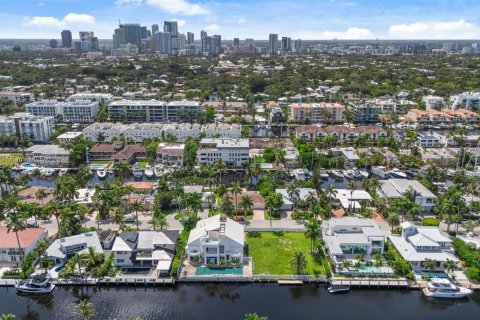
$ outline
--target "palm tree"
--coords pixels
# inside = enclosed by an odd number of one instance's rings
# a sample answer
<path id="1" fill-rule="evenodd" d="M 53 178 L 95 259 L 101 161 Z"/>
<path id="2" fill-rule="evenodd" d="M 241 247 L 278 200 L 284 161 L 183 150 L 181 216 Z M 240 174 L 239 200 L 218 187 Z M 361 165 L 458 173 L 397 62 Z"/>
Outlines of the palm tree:
<path id="1" fill-rule="evenodd" d="M 292 258 L 291 263 L 295 270 L 296 274 L 300 275 L 305 273 L 308 263 L 305 256 L 303 252 L 302 252 L 296 251 L 298 252 L 295 252 Z"/>
<path id="2" fill-rule="evenodd" d="M 245 218 L 247 215 L 247 211 L 252 209 L 253 205 L 253 201 L 251 197 L 249 196 L 242 196 L 240 200 L 240 207 L 243 209 Z"/>
<path id="3" fill-rule="evenodd" d="M 246 315 L 245 313 L 245 318 L 243 319 L 248 320 L 268 320 L 268 317 L 259 316 L 258 314 L 254 313 L 247 313 Z"/>
<path id="4" fill-rule="evenodd" d="M 330 198 L 334 198 L 337 194 L 338 192 L 333 185 L 329 185 L 325 190 L 324 193 Z"/>
<path id="5" fill-rule="evenodd" d="M 342 265 L 343 269 L 347 269 L 352 266 L 352 261 L 350 260 L 344 260 L 342 263 Z"/>
<path id="6" fill-rule="evenodd" d="M 314 252 L 314 248 L 315 240 L 318 238 L 319 234 L 320 228 L 319 224 L 317 220 L 310 220 L 305 224 L 306 229 L 305 234 L 306 238 L 310 239 L 311 243 L 311 247 L 309 251 Z"/>
<path id="7" fill-rule="evenodd" d="M 139 200 L 137 200 L 130 204 L 131 211 L 132 210 L 134 211 L 136 216 L 136 220 L 137 230 L 139 230 L 139 222 L 138 211 L 142 210 L 142 205 Z"/>
<path id="8" fill-rule="evenodd" d="M 456 263 L 452 260 L 447 259 L 443 264 L 443 268 L 448 272 L 446 273 L 452 272 L 456 267 Z"/>
<path id="9" fill-rule="evenodd" d="M 43 201 L 48 195 L 48 194 L 46 190 L 47 189 L 41 188 L 35 192 L 35 196 L 37 200 L 41 201 L 42 206 L 44 204 Z"/>
<path id="10" fill-rule="evenodd" d="M 297 204 L 300 199 L 300 190 L 296 185 L 292 184 L 293 185 L 289 185 L 287 188 L 288 195 L 290 199 L 293 203 L 294 207 L 293 209 L 295 210 Z"/>
<path id="11" fill-rule="evenodd" d="M 117 162 L 115 163 L 114 163 L 113 167 L 116 173 L 120 178 L 122 183 L 124 182 L 126 178 L 130 176 L 131 173 L 130 166 L 128 163 L 122 162 Z"/>
<path id="12" fill-rule="evenodd" d="M 351 208 L 351 204 L 353 200 L 353 193 L 356 189 L 356 185 L 354 181 L 352 180 L 348 182 L 347 188 L 350 192 L 350 196 L 349 208 L 349 212 Z"/>
<path id="13" fill-rule="evenodd" d="M 218 172 L 219 176 L 220 185 L 222 182 L 222 176 L 223 174 L 226 170 L 226 166 L 225 162 L 221 159 L 219 159 L 214 163 L 214 167 L 213 165 L 215 171 Z"/>
<path id="14" fill-rule="evenodd" d="M 112 222 L 119 226 L 119 230 L 123 230 L 125 226 L 125 208 L 122 206 L 118 206 L 120 207 L 116 207 L 114 211 L 113 209 Z"/>
<path id="15" fill-rule="evenodd" d="M 14 232 L 16 236 L 19 251 L 21 251 L 21 244 L 19 239 L 18 232 L 26 229 L 26 225 L 24 219 L 18 211 L 12 211 L 8 213 L 7 222 L 7 233 L 12 232 Z"/>
<path id="16" fill-rule="evenodd" d="M 428 259 L 428 257 L 422 264 L 424 268 L 431 271 L 431 272 L 434 271 L 437 266 L 437 261 L 432 259 Z"/>
<path id="17" fill-rule="evenodd" d="M 391 227 L 391 232 L 393 233 L 395 227 L 399 226 L 400 224 L 400 219 L 397 213 L 393 212 L 388 215 L 387 220 L 388 223 Z"/>
<path id="18" fill-rule="evenodd" d="M 92 247 L 88 247 L 87 251 L 81 255 L 82 262 L 85 264 L 86 268 L 90 270 L 90 269 L 100 265 L 104 260 L 104 255 L 105 254 L 96 252 L 94 248 Z"/>
<path id="19" fill-rule="evenodd" d="M 242 193 L 242 189 L 239 182 L 237 181 L 235 182 L 234 182 L 232 186 L 231 191 L 230 191 L 233 196 L 235 196 L 235 215 L 237 215 L 238 205 L 238 195 Z"/>
<path id="20" fill-rule="evenodd" d="M 4 314 L 0 315 L 0 320 L 13 320 L 17 317 L 13 314 L 9 313 L 10 314 Z M 260 318 L 251 318 L 252 319 L 262 319 Z M 246 319 L 250 319 L 250 318 L 246 318 Z"/>
<path id="21" fill-rule="evenodd" d="M 79 166 L 77 171 L 75 175 L 76 179 L 78 182 L 82 187 L 86 185 L 90 180 L 92 176 L 92 172 L 91 171 L 87 166 L 82 164 L 82 165 Z"/>
<path id="22" fill-rule="evenodd" d="M 92 319 L 96 314 L 94 307 L 92 303 L 86 299 L 80 301 L 76 307 L 77 314 L 82 318 L 80 319 L 87 320 Z"/>
<path id="23" fill-rule="evenodd" d="M 165 217 L 153 217 L 150 222 L 152 224 L 154 231 L 157 229 L 158 229 L 161 231 L 166 230 L 169 226 L 168 222 Z"/>

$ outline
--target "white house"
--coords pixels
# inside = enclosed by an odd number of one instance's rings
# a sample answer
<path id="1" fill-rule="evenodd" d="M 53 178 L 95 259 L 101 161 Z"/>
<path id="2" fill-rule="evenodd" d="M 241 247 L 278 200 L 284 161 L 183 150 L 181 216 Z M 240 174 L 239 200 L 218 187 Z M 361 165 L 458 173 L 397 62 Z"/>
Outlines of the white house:
<path id="1" fill-rule="evenodd" d="M 375 254 L 383 254 L 384 250 L 385 236 L 373 219 L 360 218 L 354 217 L 345 217 L 341 218 L 333 218 L 322 224 L 322 229 L 323 239 L 328 249 L 328 253 L 330 257 L 337 265 L 341 265 L 345 259 L 353 259 L 355 255 L 360 254 L 369 257 Z"/>
<path id="2" fill-rule="evenodd" d="M 44 228 L 27 228 L 16 233 L 12 231 L 9 232 L 7 227 L 0 227 L 0 265 L 16 265 L 23 261 L 24 257 L 36 247 L 38 242 L 48 237 L 48 230 Z"/>
<path id="3" fill-rule="evenodd" d="M 220 214 L 197 222 L 196 228 L 191 231 L 188 240 L 186 253 L 191 261 L 200 261 L 204 264 L 212 263 L 216 265 L 220 264 L 220 260 L 243 262 L 243 255 L 245 239 L 244 232 L 244 226 L 228 218 L 222 218 Z"/>
<path id="4" fill-rule="evenodd" d="M 99 238 L 97 232 L 90 232 L 63 238 L 57 239 L 48 247 L 46 251 L 47 259 L 54 261 L 56 265 L 62 265 L 66 263 L 68 259 L 76 253 L 81 254 L 87 252 L 89 247 L 93 247 L 96 253 L 103 253 L 103 249 Z"/>
<path id="5" fill-rule="evenodd" d="M 25 136 L 29 137 L 34 142 L 40 142 L 45 143 L 49 141 L 53 128 L 54 118 L 49 116 L 37 116 L 27 113 L 16 113 L 12 116 L 0 116 L 0 136 L 9 136 L 16 135 L 20 137 Z"/>
<path id="6" fill-rule="evenodd" d="M 361 209 L 362 203 L 366 203 L 371 202 L 372 198 L 368 192 L 364 190 L 355 190 L 351 191 L 347 189 L 335 189 L 335 198 L 337 202 L 339 202 L 344 209 L 348 209 L 353 211 L 357 211 Z"/>
<path id="7" fill-rule="evenodd" d="M 168 165 L 172 165 L 183 166 L 184 154 L 185 144 L 169 143 L 160 143 L 156 150 L 157 158 L 157 162 Z"/>
<path id="8" fill-rule="evenodd" d="M 435 260 L 437 263 L 437 269 L 443 269 L 443 263 L 448 260 L 459 261 L 454 255 L 454 251 L 451 245 L 452 241 L 448 235 L 440 230 L 438 227 L 432 227 L 416 226 L 409 222 L 403 222 L 401 225 L 402 231 L 401 236 L 389 236 L 389 239 L 404 259 L 410 262 L 415 271 L 424 269 L 423 262 L 427 259 Z"/>
<path id="9" fill-rule="evenodd" d="M 200 145 L 197 151 L 197 155 L 200 165 L 212 165 L 219 160 L 223 160 L 228 167 L 242 167 L 244 164 L 249 162 L 249 139 L 217 139 L 205 138 L 200 140 Z"/>
<path id="10" fill-rule="evenodd" d="M 67 100 L 69 102 L 82 102 L 87 101 L 97 103 L 107 104 L 113 100 L 113 95 L 104 93 L 99 93 L 81 92 L 83 93 L 79 93 L 69 96 Z"/>
<path id="11" fill-rule="evenodd" d="M 289 194 L 288 190 L 286 189 L 276 189 L 275 192 L 281 194 L 283 198 L 283 206 L 279 209 L 282 210 L 293 210 L 293 206 L 295 201 L 296 200 L 297 202 L 301 200 L 305 201 L 311 193 L 315 198 L 317 198 L 317 194 L 315 189 L 311 188 L 299 188 L 299 198 L 297 199 L 293 199 L 292 198 Z"/>
<path id="12" fill-rule="evenodd" d="M 24 150 L 26 161 L 42 167 L 66 167 L 69 162 L 70 151 L 67 150 L 56 145 L 34 145 Z"/>
<path id="13" fill-rule="evenodd" d="M 435 206 L 434 201 L 436 197 L 434 194 L 419 182 L 417 180 L 401 179 L 389 179 L 387 180 L 380 181 L 379 186 L 377 189 L 377 193 L 381 196 L 387 197 L 388 199 L 404 198 L 404 194 L 406 190 L 412 190 L 414 194 L 415 198 L 415 202 L 419 204 L 423 212 L 431 212 Z"/>

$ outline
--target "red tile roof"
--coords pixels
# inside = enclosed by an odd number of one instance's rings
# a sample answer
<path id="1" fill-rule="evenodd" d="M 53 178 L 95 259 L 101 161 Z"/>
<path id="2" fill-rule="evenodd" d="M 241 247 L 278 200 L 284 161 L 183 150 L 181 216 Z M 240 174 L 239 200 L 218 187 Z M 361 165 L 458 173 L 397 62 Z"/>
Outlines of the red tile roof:
<path id="1" fill-rule="evenodd" d="M 18 237 L 20 244 L 21 248 L 26 248 L 32 245 L 36 241 L 42 238 L 42 233 L 48 235 L 47 229 L 43 228 L 28 228 L 18 232 Z M 7 227 L 0 227 L 0 248 L 18 248 L 18 244 L 17 237 L 14 231 L 8 232 Z"/>

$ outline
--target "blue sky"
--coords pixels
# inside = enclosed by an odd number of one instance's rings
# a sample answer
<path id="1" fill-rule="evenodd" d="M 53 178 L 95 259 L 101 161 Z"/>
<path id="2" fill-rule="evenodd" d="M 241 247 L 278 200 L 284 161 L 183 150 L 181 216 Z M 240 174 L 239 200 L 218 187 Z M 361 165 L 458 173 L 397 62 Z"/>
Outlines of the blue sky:
<path id="1" fill-rule="evenodd" d="M 123 22 L 138 23 L 149 26 L 154 23 L 162 25 L 164 20 L 178 20 L 180 32 L 193 31 L 198 39 L 200 30 L 205 30 L 210 34 L 221 34 L 224 39 L 252 37 L 256 39 L 267 39 L 269 33 L 277 33 L 281 36 L 308 39 L 480 39 L 480 0 L 295 0 L 289 1 L 277 0 L 126 0 L 1 0 L 2 6 L 0 14 L 0 38 L 59 38 L 59 34 L 62 29 L 71 29 L 76 38 L 79 30 L 94 31 L 101 39 L 110 38 L 119 20 Z"/>

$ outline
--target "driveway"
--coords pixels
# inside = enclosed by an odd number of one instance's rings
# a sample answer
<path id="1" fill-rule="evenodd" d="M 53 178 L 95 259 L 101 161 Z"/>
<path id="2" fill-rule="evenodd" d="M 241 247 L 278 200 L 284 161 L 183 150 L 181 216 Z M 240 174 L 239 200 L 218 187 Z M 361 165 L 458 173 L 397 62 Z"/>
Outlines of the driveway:
<path id="1" fill-rule="evenodd" d="M 263 221 L 265 220 L 264 211 L 265 210 L 253 210 L 253 219 L 251 220 L 258 221 Z"/>

